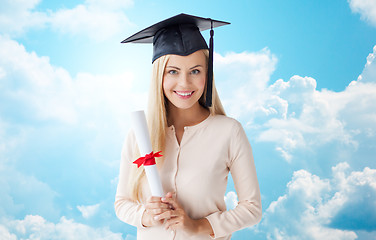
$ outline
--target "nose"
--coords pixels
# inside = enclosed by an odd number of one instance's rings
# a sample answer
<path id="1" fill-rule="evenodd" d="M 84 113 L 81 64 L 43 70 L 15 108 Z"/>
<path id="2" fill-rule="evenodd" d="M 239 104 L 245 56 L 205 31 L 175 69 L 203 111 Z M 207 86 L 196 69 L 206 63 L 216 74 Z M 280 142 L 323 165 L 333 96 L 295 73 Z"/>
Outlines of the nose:
<path id="1" fill-rule="evenodd" d="M 186 87 L 190 85 L 190 77 L 188 73 L 184 73 L 186 74 L 180 74 L 179 79 L 179 81 L 178 82 L 181 87 Z"/>

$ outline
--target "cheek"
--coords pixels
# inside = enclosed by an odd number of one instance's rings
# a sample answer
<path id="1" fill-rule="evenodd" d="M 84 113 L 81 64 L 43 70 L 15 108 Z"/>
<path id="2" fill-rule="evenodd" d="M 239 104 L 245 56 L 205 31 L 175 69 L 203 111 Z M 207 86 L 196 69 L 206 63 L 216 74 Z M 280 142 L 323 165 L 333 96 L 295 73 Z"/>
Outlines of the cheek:
<path id="1" fill-rule="evenodd" d="M 172 82 L 169 78 L 165 77 L 163 78 L 163 82 L 162 84 L 164 93 L 166 94 L 166 91 L 167 93 L 170 89 L 171 91 L 172 86 Z"/>
<path id="2" fill-rule="evenodd" d="M 206 83 L 206 78 L 204 77 L 199 80 L 201 81 L 198 81 L 197 87 L 203 91 L 205 87 Z"/>

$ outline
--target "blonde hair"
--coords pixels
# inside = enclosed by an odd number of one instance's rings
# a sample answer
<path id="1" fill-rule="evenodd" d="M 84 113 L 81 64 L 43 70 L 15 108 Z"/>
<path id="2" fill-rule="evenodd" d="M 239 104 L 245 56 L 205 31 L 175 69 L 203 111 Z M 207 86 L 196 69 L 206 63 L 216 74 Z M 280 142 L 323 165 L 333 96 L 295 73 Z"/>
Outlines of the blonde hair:
<path id="1" fill-rule="evenodd" d="M 147 117 L 148 126 L 150 134 L 152 147 L 154 151 L 160 151 L 165 149 L 165 139 L 167 124 L 167 101 L 163 92 L 163 78 L 165 67 L 171 55 L 165 55 L 154 61 L 151 81 L 149 93 L 149 99 Z M 135 164 L 132 169 L 128 183 L 129 189 L 131 189 L 131 197 L 134 201 L 141 202 L 143 197 L 142 194 L 141 183 L 144 179 L 145 173 L 142 165 L 139 169 Z M 220 100 L 215 85 L 213 78 L 212 106 L 208 108 L 211 115 L 225 115 L 225 112 Z M 205 107 L 206 91 L 206 86 L 204 92 L 199 101 L 200 104 Z M 136 146 L 133 153 L 135 160 L 140 156 L 139 152 Z M 163 164 L 164 157 L 156 158 L 157 166 Z M 209 54 L 208 50 L 202 50 L 207 60 Z"/>

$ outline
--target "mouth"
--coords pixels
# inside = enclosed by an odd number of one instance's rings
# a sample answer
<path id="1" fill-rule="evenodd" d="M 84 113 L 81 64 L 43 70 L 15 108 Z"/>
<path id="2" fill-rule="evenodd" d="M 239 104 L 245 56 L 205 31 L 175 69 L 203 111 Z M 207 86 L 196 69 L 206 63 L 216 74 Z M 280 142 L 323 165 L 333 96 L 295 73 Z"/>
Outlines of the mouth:
<path id="1" fill-rule="evenodd" d="M 180 98 L 184 98 L 185 99 L 191 97 L 194 92 L 195 91 L 174 91 L 174 93 L 176 93 Z"/>

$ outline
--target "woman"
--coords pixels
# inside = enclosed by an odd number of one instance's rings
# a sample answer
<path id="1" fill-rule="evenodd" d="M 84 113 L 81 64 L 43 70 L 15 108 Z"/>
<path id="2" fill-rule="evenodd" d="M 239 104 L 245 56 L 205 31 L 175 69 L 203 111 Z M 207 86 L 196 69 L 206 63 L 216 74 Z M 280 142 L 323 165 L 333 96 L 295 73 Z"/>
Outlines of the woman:
<path id="1" fill-rule="evenodd" d="M 150 92 L 148 115 L 148 123 L 154 151 L 162 150 L 163 155 L 162 159 L 157 159 L 157 164 L 166 196 L 163 198 L 151 196 L 143 169 L 131 164 L 139 156 L 134 135 L 130 132 L 123 149 L 115 207 L 116 215 L 123 221 L 137 227 L 138 239 L 230 239 L 232 232 L 258 223 L 261 218 L 261 206 L 260 193 L 250 144 L 242 127 L 236 120 L 226 117 L 215 87 L 211 83 L 212 60 L 206 43 L 202 36 L 198 27 L 208 23 L 213 28 L 221 22 L 181 14 L 157 24 L 136 34 L 139 40 L 130 41 L 145 41 L 145 32 L 152 35 L 154 49 L 152 78 Z M 235 209 L 226 211 L 224 199 L 229 171 L 231 172 L 239 202 Z"/>

